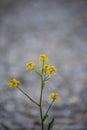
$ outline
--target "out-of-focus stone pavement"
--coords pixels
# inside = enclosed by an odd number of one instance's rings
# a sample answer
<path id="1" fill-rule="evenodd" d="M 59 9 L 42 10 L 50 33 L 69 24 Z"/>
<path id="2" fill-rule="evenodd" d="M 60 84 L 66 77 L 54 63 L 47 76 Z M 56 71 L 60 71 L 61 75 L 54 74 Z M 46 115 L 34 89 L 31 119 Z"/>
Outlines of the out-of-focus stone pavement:
<path id="1" fill-rule="evenodd" d="M 23 96 L 18 90 L 14 89 L 10 89 L 6 86 L 9 79 L 15 77 L 21 81 L 22 85 L 21 87 L 28 91 L 32 97 L 39 101 L 39 97 L 40 83 L 38 76 L 31 72 L 26 72 L 25 67 L 25 63 L 28 61 L 34 60 L 38 67 L 38 57 L 41 53 L 45 53 L 48 55 L 50 64 L 55 65 L 57 69 L 57 75 L 52 77 L 47 83 L 44 92 L 43 100 L 44 104 L 43 105 L 45 111 L 49 102 L 48 98 L 48 94 L 53 91 L 58 91 L 62 99 L 60 102 L 56 101 L 49 114 L 49 119 L 47 122 L 52 118 L 50 117 L 55 117 L 55 123 L 54 130 L 87 130 L 87 1 L 85 0 L 36 0 L 38 1 L 32 0 L 1 0 L 0 3 L 0 130 L 40 130 L 39 112 L 37 107 L 36 107 Z"/>

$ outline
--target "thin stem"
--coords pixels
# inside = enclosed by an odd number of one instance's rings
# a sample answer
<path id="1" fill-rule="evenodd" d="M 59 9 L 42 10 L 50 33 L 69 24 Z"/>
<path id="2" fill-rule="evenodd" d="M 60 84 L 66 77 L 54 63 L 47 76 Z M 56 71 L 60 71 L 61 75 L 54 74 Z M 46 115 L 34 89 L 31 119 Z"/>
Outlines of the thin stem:
<path id="1" fill-rule="evenodd" d="M 42 96 L 44 85 L 44 79 L 43 75 L 43 71 L 42 69 L 41 78 L 41 86 L 40 99 L 40 104 L 39 102 L 40 106 L 40 112 L 41 124 L 42 130 L 44 130 L 44 124 L 43 119 L 42 106 Z M 43 60 L 42 67 L 44 66 L 44 62 Z"/>
<path id="2" fill-rule="evenodd" d="M 41 75 L 35 68 L 34 70 L 38 76 L 39 75 L 41 78 Z"/>
<path id="3" fill-rule="evenodd" d="M 46 81 L 50 79 L 48 75 L 47 76 L 45 75 L 44 81 Z"/>
<path id="4" fill-rule="evenodd" d="M 42 81 L 41 85 L 41 89 L 40 98 L 40 114 L 41 120 L 42 130 L 44 130 L 44 124 L 43 119 L 42 106 L 42 94 L 44 85 L 42 76 L 41 79 L 41 83 Z"/>
<path id="5" fill-rule="evenodd" d="M 54 100 L 53 99 L 47 110 L 45 114 L 46 115 L 47 115 L 50 109 L 53 104 Z"/>
<path id="6" fill-rule="evenodd" d="M 23 94 L 35 104 L 38 106 L 40 106 L 37 102 L 32 99 L 25 91 L 24 93 L 24 90 L 18 87 L 17 87 Z"/>

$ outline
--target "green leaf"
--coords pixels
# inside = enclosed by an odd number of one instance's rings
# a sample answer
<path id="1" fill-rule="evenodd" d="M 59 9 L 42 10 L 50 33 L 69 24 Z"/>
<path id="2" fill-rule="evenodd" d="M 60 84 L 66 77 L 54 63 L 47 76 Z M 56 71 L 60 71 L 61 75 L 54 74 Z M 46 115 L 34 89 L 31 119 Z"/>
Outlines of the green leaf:
<path id="1" fill-rule="evenodd" d="M 48 130 L 51 130 L 53 127 L 54 122 L 54 118 L 49 122 L 48 126 Z"/>
<path id="2" fill-rule="evenodd" d="M 47 114 L 43 117 L 43 121 L 45 121 L 48 116 Z"/>

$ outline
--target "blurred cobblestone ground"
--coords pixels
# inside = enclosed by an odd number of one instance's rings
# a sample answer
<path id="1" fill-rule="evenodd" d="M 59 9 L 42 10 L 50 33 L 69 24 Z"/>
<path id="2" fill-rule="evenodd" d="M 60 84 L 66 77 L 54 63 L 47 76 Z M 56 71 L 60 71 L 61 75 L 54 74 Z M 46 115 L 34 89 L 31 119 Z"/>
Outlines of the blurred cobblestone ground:
<path id="1" fill-rule="evenodd" d="M 38 1 L 32 0 L 1 0 L 0 3 L 0 130 L 40 130 L 39 112 L 37 108 L 23 96 L 18 90 L 14 89 L 10 89 L 6 86 L 9 79 L 15 77 L 21 81 L 23 86 L 26 91 L 28 90 L 31 95 L 36 99 L 39 100 L 39 96 L 40 82 L 38 78 L 34 73 L 30 73 L 25 71 L 25 63 L 28 61 L 33 60 L 37 62 L 36 60 L 41 53 L 46 53 L 48 56 L 51 64 L 55 65 L 58 71 L 57 76 L 53 77 L 47 84 L 43 98 L 44 102 L 44 110 L 49 102 L 47 99 L 49 93 L 53 91 L 59 91 L 60 95 L 62 99 L 60 102 L 56 102 L 50 112 L 49 121 L 51 117 L 55 116 L 55 123 L 54 130 L 87 130 L 87 1 L 85 0 L 36 0 Z"/>

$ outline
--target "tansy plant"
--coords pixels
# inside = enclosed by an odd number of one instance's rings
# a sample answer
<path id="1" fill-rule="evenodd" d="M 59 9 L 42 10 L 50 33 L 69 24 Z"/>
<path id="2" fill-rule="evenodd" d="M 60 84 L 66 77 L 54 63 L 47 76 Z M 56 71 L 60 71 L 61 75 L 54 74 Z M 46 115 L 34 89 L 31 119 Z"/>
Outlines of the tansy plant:
<path id="1" fill-rule="evenodd" d="M 53 92 L 49 94 L 48 98 L 51 99 L 51 102 L 48 107 L 46 112 L 43 114 L 42 105 L 42 101 L 43 89 L 44 91 L 46 80 L 47 82 L 52 74 L 55 75 L 56 75 L 57 70 L 56 69 L 55 67 L 48 64 L 48 58 L 45 54 L 41 54 L 39 57 L 39 59 L 41 66 L 38 70 L 35 68 L 35 63 L 33 61 L 26 63 L 26 70 L 28 71 L 32 70 L 35 71 L 36 74 L 40 77 L 41 83 L 41 89 L 40 93 L 39 102 L 36 101 L 20 87 L 20 81 L 19 81 L 14 78 L 8 82 L 8 86 L 11 88 L 15 87 L 19 90 L 31 101 L 36 105 L 37 105 L 40 111 L 40 115 L 41 125 L 42 130 L 46 130 L 44 128 L 44 123 L 46 120 L 48 116 L 48 113 L 55 100 L 59 100 L 62 98 L 60 98 L 58 93 Z M 49 122 L 47 130 L 51 130 L 52 126 L 53 128 L 54 118 L 50 121 L 52 122 Z"/>

